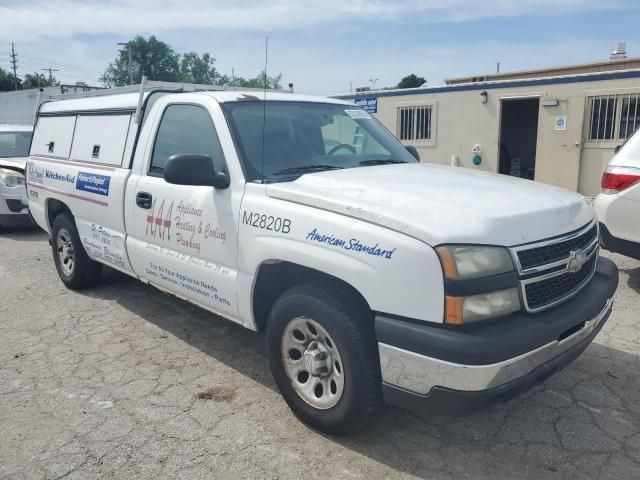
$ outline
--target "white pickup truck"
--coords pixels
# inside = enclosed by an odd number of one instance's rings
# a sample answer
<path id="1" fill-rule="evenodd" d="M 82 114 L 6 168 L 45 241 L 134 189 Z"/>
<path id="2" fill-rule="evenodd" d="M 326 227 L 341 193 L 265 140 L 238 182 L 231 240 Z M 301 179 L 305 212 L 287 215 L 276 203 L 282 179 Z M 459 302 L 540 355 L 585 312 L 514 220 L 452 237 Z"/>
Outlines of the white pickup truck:
<path id="1" fill-rule="evenodd" d="M 0 124 L 0 234 L 7 228 L 20 227 L 32 225 L 28 211 L 28 200 L 25 185 L 24 171 L 28 157 L 33 125 L 24 125 Z"/>
<path id="2" fill-rule="evenodd" d="M 465 413 L 521 392 L 573 360 L 587 347 L 609 316 L 618 279 L 616 265 L 598 255 L 598 226 L 591 206 L 578 194 L 502 175 L 419 163 L 381 124 L 362 109 L 342 101 L 277 93 L 205 92 L 150 92 L 48 102 L 40 108 L 26 171 L 31 213 L 40 227 L 49 232 L 54 262 L 62 282 L 73 290 L 89 287 L 98 282 L 103 263 L 253 330 L 266 331 L 270 366 L 277 385 L 293 412 L 312 427 L 334 434 L 346 434 L 369 420 L 381 400 L 410 409 L 441 413 Z"/>

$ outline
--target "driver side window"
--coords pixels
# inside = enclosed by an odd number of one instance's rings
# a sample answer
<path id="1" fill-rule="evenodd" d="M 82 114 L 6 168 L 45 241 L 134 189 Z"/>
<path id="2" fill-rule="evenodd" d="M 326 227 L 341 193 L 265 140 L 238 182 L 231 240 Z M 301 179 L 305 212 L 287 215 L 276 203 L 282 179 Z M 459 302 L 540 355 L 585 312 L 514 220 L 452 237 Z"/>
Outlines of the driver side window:
<path id="1" fill-rule="evenodd" d="M 167 159 L 174 154 L 196 154 L 207 155 L 212 158 L 215 171 L 219 172 L 226 171 L 225 161 L 221 146 L 213 123 L 208 113 L 203 107 L 185 104 L 174 104 L 167 107 L 164 112 L 157 132 L 149 170 L 150 175 L 162 175 Z"/>

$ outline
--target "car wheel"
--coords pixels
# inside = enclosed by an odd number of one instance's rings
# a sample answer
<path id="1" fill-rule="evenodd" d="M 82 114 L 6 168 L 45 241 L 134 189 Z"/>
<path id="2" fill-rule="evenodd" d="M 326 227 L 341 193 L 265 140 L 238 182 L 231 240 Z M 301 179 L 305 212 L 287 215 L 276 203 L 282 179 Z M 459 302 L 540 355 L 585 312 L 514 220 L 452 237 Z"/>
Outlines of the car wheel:
<path id="1" fill-rule="evenodd" d="M 102 265 L 89 258 L 81 242 L 72 216 L 67 213 L 62 213 L 55 218 L 52 229 L 51 245 L 55 265 L 60 278 L 69 289 L 80 290 L 94 286 L 100 279 Z"/>
<path id="2" fill-rule="evenodd" d="M 267 338 L 270 366 L 279 390 L 295 415 L 312 427 L 329 434 L 340 435 L 351 433 L 366 423 L 380 403 L 381 380 L 377 348 L 370 311 L 340 289 L 327 285 L 306 284 L 294 287 L 280 296 L 272 308 L 267 325 Z"/>

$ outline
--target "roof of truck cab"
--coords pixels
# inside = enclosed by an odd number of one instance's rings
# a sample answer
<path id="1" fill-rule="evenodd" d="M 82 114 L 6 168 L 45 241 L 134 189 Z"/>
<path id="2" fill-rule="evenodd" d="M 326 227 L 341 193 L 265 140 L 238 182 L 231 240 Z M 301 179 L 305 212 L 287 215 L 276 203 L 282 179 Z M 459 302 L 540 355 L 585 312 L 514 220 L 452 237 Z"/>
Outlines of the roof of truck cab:
<path id="1" fill-rule="evenodd" d="M 107 95 L 50 101 L 42 104 L 40 113 L 54 113 L 92 111 L 115 110 L 136 110 L 139 98 L 139 93 L 128 93 L 126 94 Z M 254 100 L 262 100 L 265 96 L 263 92 L 247 91 L 205 91 L 193 92 L 187 91 L 185 92 L 175 92 L 175 95 L 188 94 L 204 95 L 209 96 L 222 103 L 228 102 Z M 353 104 L 344 100 L 322 97 L 301 95 L 285 93 L 266 92 L 266 101 L 288 101 L 309 102 L 328 103 L 348 105 Z M 151 92 L 144 92 L 146 97 Z"/>
<path id="2" fill-rule="evenodd" d="M 266 92 L 266 100 L 271 101 L 288 101 L 305 102 L 328 103 L 350 105 L 354 103 L 337 99 L 318 96 L 301 95 L 288 93 L 272 92 Z M 209 91 L 200 93 L 210 96 L 222 103 L 229 102 L 253 100 L 262 100 L 265 96 L 263 92 L 249 91 Z"/>
<path id="3" fill-rule="evenodd" d="M 33 125 L 15 124 L 1 124 L 0 122 L 0 132 L 29 132 L 33 131 Z"/>

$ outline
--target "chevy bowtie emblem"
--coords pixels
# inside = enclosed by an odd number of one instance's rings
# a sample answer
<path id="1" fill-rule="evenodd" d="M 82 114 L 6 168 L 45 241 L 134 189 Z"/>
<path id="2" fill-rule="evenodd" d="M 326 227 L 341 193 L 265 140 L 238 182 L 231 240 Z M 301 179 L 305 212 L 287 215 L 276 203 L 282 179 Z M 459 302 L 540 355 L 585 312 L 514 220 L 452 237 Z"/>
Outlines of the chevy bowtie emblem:
<path id="1" fill-rule="evenodd" d="M 577 251 L 571 250 L 569 256 L 569 261 L 567 265 L 568 271 L 573 273 L 578 272 L 587 261 L 587 251 Z"/>

